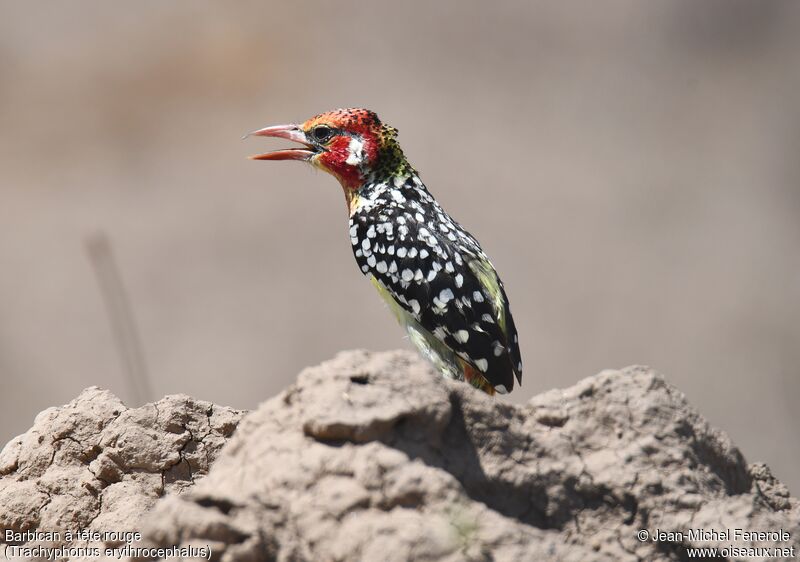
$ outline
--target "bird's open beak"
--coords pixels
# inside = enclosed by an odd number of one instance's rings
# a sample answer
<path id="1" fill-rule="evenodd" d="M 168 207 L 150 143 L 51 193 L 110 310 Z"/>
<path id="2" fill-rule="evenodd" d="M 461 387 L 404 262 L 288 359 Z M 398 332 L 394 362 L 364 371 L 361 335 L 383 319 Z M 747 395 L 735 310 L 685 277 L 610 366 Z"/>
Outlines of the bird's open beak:
<path id="1" fill-rule="evenodd" d="M 281 150 L 250 156 L 249 158 L 255 160 L 309 160 L 316 152 L 313 146 L 308 142 L 305 134 L 299 126 L 294 124 L 288 125 L 280 125 L 268 127 L 248 133 L 244 138 L 251 136 L 259 136 L 283 138 L 306 145 L 304 148 L 292 148 Z"/>

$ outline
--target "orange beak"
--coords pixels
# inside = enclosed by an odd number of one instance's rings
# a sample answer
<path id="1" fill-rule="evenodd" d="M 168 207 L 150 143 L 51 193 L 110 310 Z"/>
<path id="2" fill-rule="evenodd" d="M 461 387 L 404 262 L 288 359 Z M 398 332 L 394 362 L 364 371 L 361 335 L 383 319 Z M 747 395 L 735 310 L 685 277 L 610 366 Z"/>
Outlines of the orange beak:
<path id="1" fill-rule="evenodd" d="M 305 145 L 305 148 L 292 148 L 281 150 L 250 156 L 249 158 L 253 160 L 299 160 L 303 161 L 308 160 L 317 152 L 314 146 L 308 142 L 305 134 L 299 126 L 295 124 L 287 124 L 268 127 L 248 133 L 244 138 L 251 136 L 259 136 L 283 138 Z"/>

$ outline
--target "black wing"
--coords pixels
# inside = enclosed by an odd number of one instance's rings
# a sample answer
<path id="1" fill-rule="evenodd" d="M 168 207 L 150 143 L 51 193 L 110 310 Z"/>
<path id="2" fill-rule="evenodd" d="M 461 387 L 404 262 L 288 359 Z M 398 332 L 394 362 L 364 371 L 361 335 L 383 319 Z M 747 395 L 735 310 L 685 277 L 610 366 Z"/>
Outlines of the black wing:
<path id="1" fill-rule="evenodd" d="M 517 336 L 502 283 L 475 239 L 453 221 L 423 222 L 408 219 L 392 225 L 364 217 L 351 227 L 351 238 L 361 243 L 354 242 L 354 252 L 363 272 L 372 275 L 385 286 L 396 302 L 427 330 L 483 375 L 493 387 L 502 386 L 507 391 L 512 390 L 515 376 L 520 380 L 521 366 Z"/>

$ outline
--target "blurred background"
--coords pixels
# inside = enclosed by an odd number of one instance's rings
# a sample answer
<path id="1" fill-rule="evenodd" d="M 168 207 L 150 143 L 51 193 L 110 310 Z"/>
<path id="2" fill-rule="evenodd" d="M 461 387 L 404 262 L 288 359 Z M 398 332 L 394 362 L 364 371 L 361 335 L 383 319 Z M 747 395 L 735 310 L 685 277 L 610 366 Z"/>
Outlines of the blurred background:
<path id="1" fill-rule="evenodd" d="M 220 3 L 209 0 L 142 1 L 126 9 L 105 1 L 0 3 L 0 443 L 29 428 L 37 411 L 69 401 L 89 384 L 109 388 L 133 406 L 144 398 L 122 368 L 127 352 L 115 343 L 114 298 L 97 280 L 121 277 L 137 328 L 152 394 L 183 393 L 238 408 L 251 408 L 291 383 L 300 369 L 350 348 L 387 349 L 409 345 L 351 256 L 344 199 L 335 180 L 297 163 L 248 162 L 246 155 L 284 146 L 265 139 L 239 140 L 243 133 L 270 124 L 299 121 L 339 106 L 367 106 L 398 128 L 405 152 L 444 207 L 478 237 L 506 281 L 525 362 L 524 387 L 507 398 L 519 403 L 548 388 L 568 386 L 605 368 L 648 363 L 677 385 L 713 424 L 727 431 L 751 461 L 766 461 L 797 495 L 800 491 L 800 376 L 800 64 L 800 3 L 788 1 L 710 0 L 579 2 L 259 2 Z M 98 232 L 107 236 L 115 265 L 104 258 Z"/>

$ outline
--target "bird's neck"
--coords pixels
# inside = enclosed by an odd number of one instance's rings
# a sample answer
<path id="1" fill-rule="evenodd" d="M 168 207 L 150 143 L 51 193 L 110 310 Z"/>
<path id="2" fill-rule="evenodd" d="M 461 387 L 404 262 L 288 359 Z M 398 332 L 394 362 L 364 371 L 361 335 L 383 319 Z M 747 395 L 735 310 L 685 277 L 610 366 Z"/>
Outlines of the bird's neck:
<path id="1" fill-rule="evenodd" d="M 358 212 L 370 209 L 377 206 L 388 205 L 404 205 L 409 199 L 431 201 L 433 200 L 414 169 L 409 166 L 408 170 L 388 177 L 365 181 L 357 189 L 351 190 L 345 189 L 350 217 Z"/>
<path id="2" fill-rule="evenodd" d="M 367 161 L 357 167 L 352 165 L 345 167 L 341 170 L 333 170 L 343 188 L 351 216 L 355 209 L 376 194 L 387 189 L 404 189 L 419 186 L 424 187 L 415 169 L 411 166 L 395 138 L 396 130 L 386 127 L 378 149 L 373 160 Z"/>

